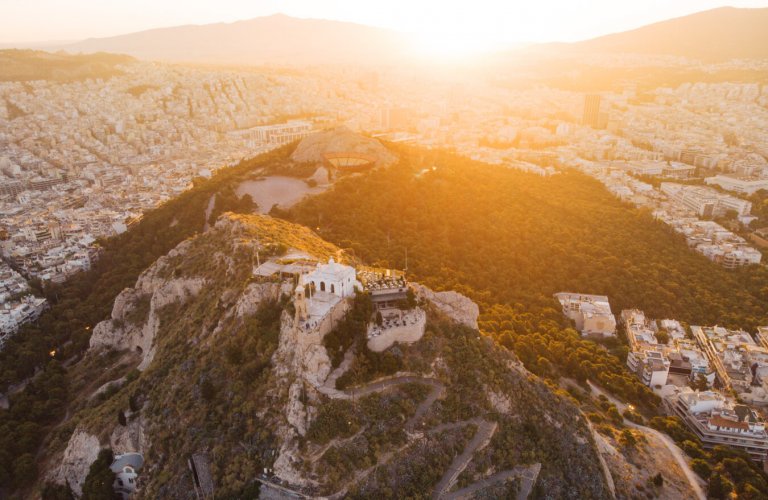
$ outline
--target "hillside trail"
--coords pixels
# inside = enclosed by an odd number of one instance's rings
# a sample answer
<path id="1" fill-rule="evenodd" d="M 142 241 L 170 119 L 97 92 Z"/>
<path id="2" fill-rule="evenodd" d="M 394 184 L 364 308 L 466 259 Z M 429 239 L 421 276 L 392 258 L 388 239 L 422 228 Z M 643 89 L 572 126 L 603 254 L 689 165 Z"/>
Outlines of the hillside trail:
<path id="1" fill-rule="evenodd" d="M 417 383 L 428 385 L 431 389 L 428 395 L 417 407 L 414 413 L 405 423 L 405 428 L 408 435 L 408 442 L 398 449 L 382 454 L 374 465 L 354 475 L 336 492 L 328 497 L 333 499 L 341 498 L 378 468 L 386 464 L 419 439 L 424 439 L 426 434 L 433 434 L 470 425 L 475 426 L 477 430 L 462 451 L 456 456 L 433 489 L 432 495 L 433 499 L 452 498 L 463 498 L 471 493 L 500 482 L 506 481 L 519 477 L 524 482 L 517 497 L 521 500 L 527 498 L 539 473 L 542 464 L 538 464 L 501 471 L 469 485 L 457 492 L 449 493 L 461 474 L 471 462 L 476 452 L 489 444 L 497 430 L 498 424 L 480 417 L 425 428 L 423 418 L 437 400 L 445 396 L 446 386 L 437 378 L 407 373 L 381 378 L 360 386 L 344 390 L 336 389 L 336 382 L 351 366 L 355 355 L 353 347 L 347 351 L 341 364 L 329 374 L 324 384 L 316 388 L 323 394 L 332 399 L 352 400 L 389 389 L 402 384 Z M 323 453 L 333 445 L 340 444 L 342 440 L 337 440 L 324 447 Z M 312 455 L 318 459 L 323 455 L 316 453 Z"/>
<path id="2" fill-rule="evenodd" d="M 691 468 L 687 461 L 684 453 L 669 437 L 653 428 L 637 424 L 624 418 L 624 424 L 642 431 L 647 432 L 659 438 L 669 451 L 684 473 L 691 487 L 699 500 L 706 500 L 707 497 L 701 485 L 701 481 L 698 476 Z M 609 401 L 615 405 L 619 412 L 623 414 L 628 405 L 623 403 L 601 388 L 591 381 L 587 381 L 593 395 L 604 395 Z"/>

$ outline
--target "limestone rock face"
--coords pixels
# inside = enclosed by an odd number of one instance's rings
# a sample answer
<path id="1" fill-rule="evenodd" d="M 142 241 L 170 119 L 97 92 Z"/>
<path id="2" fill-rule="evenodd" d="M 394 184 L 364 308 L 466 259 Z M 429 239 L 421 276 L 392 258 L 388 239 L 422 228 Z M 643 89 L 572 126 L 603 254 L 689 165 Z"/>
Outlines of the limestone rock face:
<path id="1" fill-rule="evenodd" d="M 96 326 L 90 340 L 90 349 L 107 348 L 135 350 L 141 352 L 143 358 L 138 370 L 144 370 L 151 363 L 155 352 L 154 339 L 159 327 L 159 318 L 156 311 L 169 304 L 181 303 L 198 294 L 206 284 L 202 278 L 163 280 L 148 278 L 143 274 L 137 282 L 136 287 L 123 290 L 116 299 L 113 308 L 111 319 L 103 321 Z M 143 301 L 149 301 L 147 315 L 137 313 Z"/>
<path id="2" fill-rule="evenodd" d="M 315 344 L 308 347 L 304 355 L 304 367 L 305 378 L 313 385 L 317 387 L 323 384 L 331 371 L 331 363 L 325 346 Z"/>
<path id="3" fill-rule="evenodd" d="M 255 314 L 260 304 L 265 301 L 274 301 L 279 299 L 283 294 L 290 295 L 293 288 L 290 283 L 250 283 L 238 300 L 234 310 L 237 317 L 242 317 Z"/>
<path id="4" fill-rule="evenodd" d="M 415 283 L 409 284 L 413 289 L 417 297 L 425 299 L 435 305 L 435 307 L 458 323 L 463 324 L 474 329 L 478 328 L 477 320 L 479 315 L 479 307 L 471 300 L 465 296 L 457 292 L 453 291 L 435 292 L 425 286 Z"/>
<path id="5" fill-rule="evenodd" d="M 301 402 L 301 395 L 303 387 L 303 383 L 301 379 L 297 380 L 290 386 L 288 398 L 288 406 L 286 412 L 286 417 L 289 424 L 295 428 L 299 435 L 304 436 L 307 430 L 306 426 L 307 418 L 306 410 L 304 406 Z"/>
<path id="6" fill-rule="evenodd" d="M 144 431 L 143 420 L 139 417 L 128 421 L 126 426 L 116 425 L 110 436 L 110 446 L 115 454 L 119 454 L 132 452 L 145 453 L 148 448 Z"/>
<path id="7" fill-rule="evenodd" d="M 491 390 L 486 387 L 486 393 L 492 406 L 498 413 L 503 414 L 510 414 L 512 410 L 512 402 L 510 397 L 506 394 L 500 392 L 496 392 Z"/>
<path id="8" fill-rule="evenodd" d="M 90 340 L 90 349 L 109 348 L 120 350 L 135 350 L 140 352 L 143 358 L 138 370 L 144 370 L 151 363 L 155 352 L 154 341 L 159 325 L 158 309 L 173 303 L 183 303 L 200 292 L 206 284 L 203 278 L 168 278 L 162 274 L 169 259 L 185 254 L 191 243 L 190 239 L 186 240 L 157 261 L 140 275 L 134 287 L 123 290 L 115 299 L 110 319 L 103 321 L 96 325 Z"/>
<path id="9" fill-rule="evenodd" d="M 298 162 L 307 162 L 320 163 L 324 161 L 323 155 L 327 153 L 340 153 L 345 152 L 365 154 L 377 158 L 376 166 L 386 166 L 394 163 L 397 159 L 395 155 L 388 150 L 378 141 L 355 133 L 345 127 L 339 127 L 335 129 L 314 134 L 307 137 L 301 141 L 291 156 L 291 160 Z"/>
<path id="10" fill-rule="evenodd" d="M 64 485 L 68 483 L 77 497 L 82 496 L 82 487 L 87 476 L 91 465 L 97 458 L 101 448 L 98 437 L 77 428 L 70 438 L 66 449 L 59 465 L 51 473 L 48 479 L 56 483 Z"/>
<path id="11" fill-rule="evenodd" d="M 319 167 L 315 172 L 309 179 L 316 181 L 318 185 L 326 185 L 330 183 L 329 173 L 326 167 Z"/>

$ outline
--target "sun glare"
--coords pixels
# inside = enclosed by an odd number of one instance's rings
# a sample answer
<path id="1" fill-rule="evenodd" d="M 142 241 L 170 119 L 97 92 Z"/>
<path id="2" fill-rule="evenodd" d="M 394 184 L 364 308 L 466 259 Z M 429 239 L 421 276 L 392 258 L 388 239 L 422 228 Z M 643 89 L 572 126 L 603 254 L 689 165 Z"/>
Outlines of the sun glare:
<path id="1" fill-rule="evenodd" d="M 459 36 L 452 34 L 436 34 L 421 34 L 413 36 L 412 41 L 416 55 L 436 60 L 451 61 L 457 61 L 466 60 L 470 58 L 490 52 L 497 48 L 497 43 L 493 41 L 473 36 Z"/>

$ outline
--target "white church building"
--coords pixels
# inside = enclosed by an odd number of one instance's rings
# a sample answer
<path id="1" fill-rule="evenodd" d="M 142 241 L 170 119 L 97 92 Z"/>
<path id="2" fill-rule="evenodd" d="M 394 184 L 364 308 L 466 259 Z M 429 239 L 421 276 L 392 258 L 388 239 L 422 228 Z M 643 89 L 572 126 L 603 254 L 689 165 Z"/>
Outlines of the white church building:
<path id="1" fill-rule="evenodd" d="M 318 263 L 316 269 L 309 273 L 303 276 L 303 282 L 312 285 L 314 292 L 325 292 L 344 298 L 355 295 L 355 287 L 362 288 L 362 285 L 357 281 L 355 268 L 337 263 L 331 257 L 327 264 Z"/>

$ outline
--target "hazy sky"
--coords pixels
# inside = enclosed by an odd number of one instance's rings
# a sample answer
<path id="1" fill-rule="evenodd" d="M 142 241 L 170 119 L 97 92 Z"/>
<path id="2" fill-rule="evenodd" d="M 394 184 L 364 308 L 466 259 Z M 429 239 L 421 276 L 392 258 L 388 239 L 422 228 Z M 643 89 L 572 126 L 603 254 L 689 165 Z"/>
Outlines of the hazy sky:
<path id="1" fill-rule="evenodd" d="M 454 35 L 490 41 L 516 42 L 537 41 L 572 41 L 633 28 L 652 22 L 720 6 L 725 2 L 738 7 L 768 7 L 768 0 L 588 0 L 531 0 L 524 2 L 512 0 L 473 0 L 463 1 L 441 0 L 283 0 L 221 0 L 209 1 L 187 0 L 0 0 L 0 43 L 79 39 L 114 35 L 147 29 L 185 24 L 201 24 L 241 20 L 280 12 L 297 17 L 335 19 L 396 29 L 428 36 L 444 37 Z"/>

